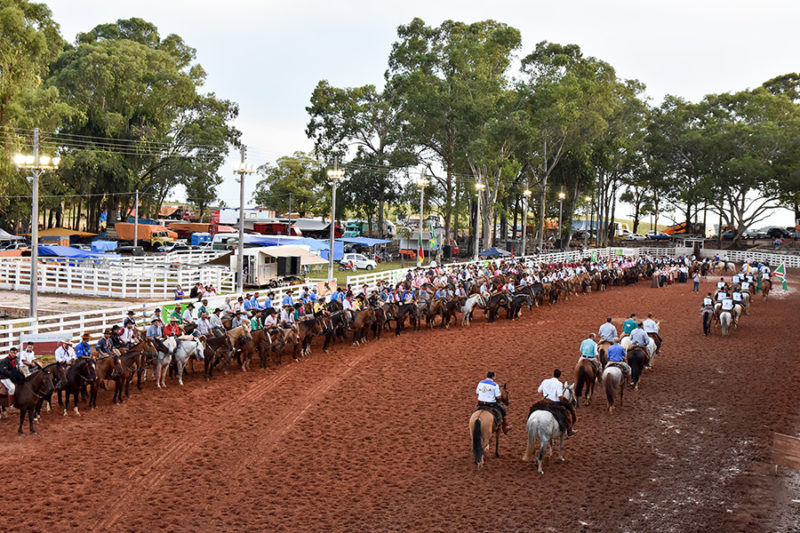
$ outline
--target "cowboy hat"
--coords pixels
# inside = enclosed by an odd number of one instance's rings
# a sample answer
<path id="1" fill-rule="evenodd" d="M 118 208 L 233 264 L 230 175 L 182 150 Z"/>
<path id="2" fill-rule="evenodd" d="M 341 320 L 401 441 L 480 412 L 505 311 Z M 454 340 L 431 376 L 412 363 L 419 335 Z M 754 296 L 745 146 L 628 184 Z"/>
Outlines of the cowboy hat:
<path id="1" fill-rule="evenodd" d="M 85 340 L 91 338 L 89 334 L 88 333 L 84 333 L 81 338 Z"/>

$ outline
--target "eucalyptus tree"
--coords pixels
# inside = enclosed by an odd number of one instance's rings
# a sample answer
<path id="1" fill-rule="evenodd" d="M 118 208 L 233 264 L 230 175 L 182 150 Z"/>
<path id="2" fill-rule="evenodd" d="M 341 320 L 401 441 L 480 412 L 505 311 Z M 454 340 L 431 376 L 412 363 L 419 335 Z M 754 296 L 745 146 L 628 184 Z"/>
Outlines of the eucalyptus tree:
<path id="1" fill-rule="evenodd" d="M 335 157 L 344 158 L 355 146 L 355 157 L 351 164 L 352 170 L 348 171 L 348 181 L 343 184 L 342 189 L 359 208 L 366 212 L 371 223 L 373 214 L 377 214 L 378 227 L 382 229 L 386 204 L 395 200 L 399 190 L 396 177 L 397 167 L 413 164 L 416 160 L 412 148 L 408 146 L 404 126 L 397 110 L 392 104 L 390 91 L 379 92 L 373 85 L 351 88 L 336 88 L 324 80 L 318 83 L 311 97 L 311 103 L 306 109 L 310 116 L 306 131 L 307 136 L 313 140 L 318 157 L 331 161 Z"/>
<path id="2" fill-rule="evenodd" d="M 80 193 L 100 195 L 113 190 L 104 200 L 109 212 L 109 224 L 113 223 L 119 207 L 129 211 L 133 198 L 129 193 L 137 189 L 144 191 L 143 202 L 155 212 L 170 190 L 180 184 L 186 185 L 189 196 L 202 204 L 212 197 L 219 180 L 218 171 L 230 147 L 239 143 L 239 132 L 230 124 L 239 112 L 236 104 L 199 91 L 205 81 L 205 71 L 195 62 L 196 52 L 177 35 L 171 34 L 162 39 L 154 25 L 141 19 L 134 18 L 97 26 L 87 33 L 78 34 L 76 45 L 65 50 L 57 60 L 47 84 L 59 90 L 65 102 L 76 111 L 60 132 L 59 142 L 68 149 L 63 176 Z M 96 196 L 89 199 L 90 225 L 96 224 L 102 198 Z"/>
<path id="3" fill-rule="evenodd" d="M 600 137 L 608 127 L 607 120 L 614 110 L 614 90 L 617 84 L 615 71 L 609 64 L 592 57 L 584 57 L 579 47 L 573 44 L 562 45 L 545 41 L 538 43 L 534 51 L 522 60 L 522 76 L 518 89 L 523 97 L 530 121 L 527 130 L 528 143 L 520 151 L 520 159 L 531 176 L 539 185 L 539 228 L 545 228 L 545 202 L 550 175 L 566 154 L 572 150 L 579 151 Z M 544 231 L 539 232 L 539 245 L 543 247 Z"/>
<path id="4" fill-rule="evenodd" d="M 509 146 L 503 144 L 497 136 L 504 128 L 508 108 L 505 104 L 508 81 L 506 75 L 514 51 L 520 47 L 521 39 L 519 31 L 507 25 L 490 20 L 469 24 L 447 20 L 437 27 L 429 27 L 418 17 L 398 29 L 398 41 L 393 44 L 385 77 L 403 121 L 407 126 L 410 141 L 421 148 L 421 160 L 433 171 L 436 166 L 443 168 L 443 175 L 432 172 L 434 181 L 442 188 L 445 229 L 448 235 L 459 208 L 458 201 L 472 185 L 459 177 L 469 172 L 478 180 L 490 179 L 487 206 L 492 210 L 499 190 L 499 168 L 510 160 Z"/>
<path id="5" fill-rule="evenodd" d="M 318 160 L 309 154 L 298 151 L 292 155 L 279 158 L 274 165 L 267 164 L 260 166 L 257 173 L 263 177 L 257 184 L 254 198 L 257 205 L 283 212 L 296 211 L 303 217 L 308 213 L 318 213 L 328 206 L 322 199 L 326 197 L 325 191 L 325 170 Z"/>

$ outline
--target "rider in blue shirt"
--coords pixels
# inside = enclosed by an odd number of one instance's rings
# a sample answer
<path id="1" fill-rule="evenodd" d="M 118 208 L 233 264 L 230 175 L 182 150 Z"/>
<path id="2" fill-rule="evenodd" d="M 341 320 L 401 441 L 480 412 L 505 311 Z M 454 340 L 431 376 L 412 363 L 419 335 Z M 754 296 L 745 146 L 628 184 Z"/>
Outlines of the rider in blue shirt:
<path id="1" fill-rule="evenodd" d="M 438 300 L 444 299 L 446 297 L 446 293 L 444 289 L 440 288 L 436 290 L 435 295 L 435 299 Z"/>
<path id="2" fill-rule="evenodd" d="M 91 357 L 91 347 L 88 343 L 90 337 L 88 333 L 82 336 L 82 341 L 77 345 L 75 349 L 75 353 L 77 358 L 86 357 Z"/>
<path id="3" fill-rule="evenodd" d="M 293 308 L 294 308 L 294 301 L 290 293 L 287 293 L 282 300 L 282 306 L 289 306 Z"/>

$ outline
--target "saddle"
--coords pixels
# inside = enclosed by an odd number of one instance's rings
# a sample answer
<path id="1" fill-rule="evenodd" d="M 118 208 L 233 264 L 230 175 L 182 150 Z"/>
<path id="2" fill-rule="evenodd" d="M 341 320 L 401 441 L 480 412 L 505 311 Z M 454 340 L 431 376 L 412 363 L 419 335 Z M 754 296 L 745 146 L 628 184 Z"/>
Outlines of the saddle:
<path id="1" fill-rule="evenodd" d="M 490 412 L 494 417 L 495 425 L 499 427 L 502 423 L 503 419 L 502 412 L 499 407 L 495 404 L 490 404 L 479 402 L 478 403 L 475 410 L 481 410 Z"/>
<path id="2" fill-rule="evenodd" d="M 628 374 L 628 368 L 623 364 L 619 362 L 615 361 L 611 361 L 607 363 L 606 368 L 607 369 L 613 366 L 618 368 L 623 372 L 623 376 Z"/>

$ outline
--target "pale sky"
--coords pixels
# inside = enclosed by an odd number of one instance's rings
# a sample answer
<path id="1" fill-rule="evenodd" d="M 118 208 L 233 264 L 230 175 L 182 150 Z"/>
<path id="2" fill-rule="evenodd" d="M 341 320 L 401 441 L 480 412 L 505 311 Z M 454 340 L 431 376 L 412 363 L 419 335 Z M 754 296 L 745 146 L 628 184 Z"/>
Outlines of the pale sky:
<path id="1" fill-rule="evenodd" d="M 652 102 L 657 105 L 665 94 L 676 94 L 696 102 L 706 94 L 754 88 L 773 76 L 800 70 L 800 30 L 800 2 L 785 0 L 764 1 L 720 0 L 643 0 L 479 1 L 407 0 L 396 2 L 230 0 L 224 3 L 199 0 L 49 0 L 49 5 L 66 41 L 74 41 L 76 34 L 117 19 L 139 17 L 156 24 L 162 37 L 175 32 L 197 51 L 197 58 L 208 74 L 205 90 L 240 104 L 239 128 L 248 147 L 248 161 L 259 165 L 298 150 L 310 150 L 313 146 L 304 133 L 310 94 L 319 80 L 327 79 L 335 86 L 381 85 L 397 27 L 419 17 L 433 27 L 448 19 L 471 22 L 492 18 L 520 29 L 523 40 L 522 57 L 531 51 L 540 40 L 578 44 L 585 54 L 600 58 L 614 66 L 619 77 L 635 78 L 645 83 Z M 222 171 L 227 179 L 220 189 L 220 197 L 232 206 L 238 205 L 238 187 L 232 174 L 232 158 Z M 770 223 L 785 225 L 793 223 L 791 212 L 783 211 L 770 218 Z M 253 175 L 247 189 L 248 198 L 257 180 Z"/>

